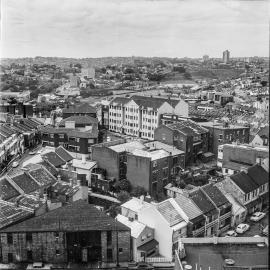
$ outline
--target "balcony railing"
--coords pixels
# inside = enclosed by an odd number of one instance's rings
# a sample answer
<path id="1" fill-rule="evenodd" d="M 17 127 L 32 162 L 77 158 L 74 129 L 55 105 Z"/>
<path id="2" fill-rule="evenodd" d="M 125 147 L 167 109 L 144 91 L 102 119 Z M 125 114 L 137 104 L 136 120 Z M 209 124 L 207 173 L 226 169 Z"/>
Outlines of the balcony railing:
<path id="1" fill-rule="evenodd" d="M 205 231 L 205 227 L 204 226 L 196 230 L 192 231 L 192 233 L 193 237 L 194 237 L 200 234 Z"/>

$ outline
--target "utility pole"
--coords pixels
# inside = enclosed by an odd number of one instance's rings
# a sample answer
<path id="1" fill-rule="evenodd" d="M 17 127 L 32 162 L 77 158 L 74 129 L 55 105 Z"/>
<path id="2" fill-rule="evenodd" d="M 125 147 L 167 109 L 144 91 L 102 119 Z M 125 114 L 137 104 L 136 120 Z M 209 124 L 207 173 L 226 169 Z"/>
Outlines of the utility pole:
<path id="1" fill-rule="evenodd" d="M 117 248 L 116 253 L 116 267 L 120 267 L 119 262 L 119 254 L 118 239 L 118 231 L 116 223 L 116 218 L 115 220 L 115 224 L 116 238 L 116 250 Z"/>

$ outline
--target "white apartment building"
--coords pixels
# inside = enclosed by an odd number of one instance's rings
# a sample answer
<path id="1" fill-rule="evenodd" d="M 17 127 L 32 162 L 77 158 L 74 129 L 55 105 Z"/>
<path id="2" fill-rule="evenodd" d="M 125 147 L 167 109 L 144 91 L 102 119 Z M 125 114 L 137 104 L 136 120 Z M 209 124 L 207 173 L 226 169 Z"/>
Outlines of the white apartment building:
<path id="1" fill-rule="evenodd" d="M 141 138 L 145 139 L 154 140 L 154 130 L 159 126 L 160 120 L 160 115 L 166 113 L 175 114 L 186 117 L 188 116 L 188 103 L 183 100 L 169 100 L 158 98 L 149 97 L 141 96 L 134 96 L 130 98 L 117 97 L 110 102 L 109 111 L 109 130 L 116 132 Z"/>

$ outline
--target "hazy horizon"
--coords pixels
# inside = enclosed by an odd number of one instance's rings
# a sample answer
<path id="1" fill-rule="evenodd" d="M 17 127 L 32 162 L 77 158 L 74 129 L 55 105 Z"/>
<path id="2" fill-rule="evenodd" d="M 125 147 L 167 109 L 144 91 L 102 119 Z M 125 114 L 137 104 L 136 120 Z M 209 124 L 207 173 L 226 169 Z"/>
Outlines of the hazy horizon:
<path id="1" fill-rule="evenodd" d="M 2 14 L 1 27 L 1 58 L 53 57 L 74 58 L 134 57 L 202 58 L 206 53 L 211 58 L 221 58 L 224 50 L 229 49 L 232 58 L 257 56 L 262 57 L 269 57 L 269 48 L 268 1 L 260 0 L 255 1 L 239 0 L 112 0 L 49 0 L 45 1 L 39 0 L 32 1 L 26 0 L 2 0 L 1 5 Z"/>

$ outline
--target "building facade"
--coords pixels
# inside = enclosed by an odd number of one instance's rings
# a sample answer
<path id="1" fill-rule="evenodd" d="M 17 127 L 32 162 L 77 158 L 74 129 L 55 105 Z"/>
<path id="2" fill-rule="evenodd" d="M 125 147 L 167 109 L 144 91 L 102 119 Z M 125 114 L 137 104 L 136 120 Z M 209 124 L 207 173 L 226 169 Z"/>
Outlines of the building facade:
<path id="1" fill-rule="evenodd" d="M 98 262 L 116 262 L 118 258 L 119 262 L 126 262 L 130 260 L 130 229 L 101 212 L 91 205 L 84 201 L 80 200 L 68 205 L 47 213 L 43 215 L 26 220 L 1 230 L 0 232 L 1 236 L 2 258 L 2 262 L 6 263 L 17 262 L 35 262 L 39 261 L 51 263 L 60 263 L 77 262 L 75 263 L 89 262 L 93 263 Z"/>
<path id="2" fill-rule="evenodd" d="M 188 117 L 188 104 L 183 100 L 169 100 L 158 98 L 149 97 L 141 96 L 134 96 L 130 98 L 123 98 L 118 97 L 111 101 L 109 108 L 109 130 L 141 138 L 153 140 L 154 138 L 154 130 L 159 126 L 161 114 L 166 113 L 172 113 Z"/>

